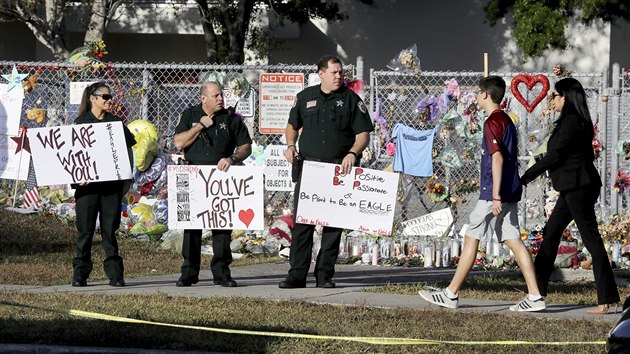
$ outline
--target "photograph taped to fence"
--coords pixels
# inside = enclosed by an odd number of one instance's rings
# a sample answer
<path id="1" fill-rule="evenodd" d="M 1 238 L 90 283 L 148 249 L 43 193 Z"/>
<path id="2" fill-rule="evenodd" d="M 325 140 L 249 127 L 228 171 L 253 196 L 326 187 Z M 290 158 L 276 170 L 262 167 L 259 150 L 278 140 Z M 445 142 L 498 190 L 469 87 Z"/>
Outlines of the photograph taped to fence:
<path id="1" fill-rule="evenodd" d="M 347 175 L 341 174 L 341 165 L 308 161 L 304 160 L 296 218 L 296 222 L 306 224 L 339 227 L 380 235 L 391 235 L 393 220 L 395 210 L 396 198 L 399 174 L 395 173 L 356 167 Z"/>
<path id="2" fill-rule="evenodd" d="M 216 166 L 200 165 L 169 165 L 168 170 L 168 229 L 221 229 L 264 230 L 263 189 L 263 169 L 255 166 L 231 166 L 227 172 L 219 171 Z"/>
<path id="3" fill-rule="evenodd" d="M 96 182 L 131 179 L 132 175 L 122 122 L 106 122 L 102 123 L 85 124 L 29 129 L 27 132 L 37 179 L 38 186 L 89 182 Z"/>

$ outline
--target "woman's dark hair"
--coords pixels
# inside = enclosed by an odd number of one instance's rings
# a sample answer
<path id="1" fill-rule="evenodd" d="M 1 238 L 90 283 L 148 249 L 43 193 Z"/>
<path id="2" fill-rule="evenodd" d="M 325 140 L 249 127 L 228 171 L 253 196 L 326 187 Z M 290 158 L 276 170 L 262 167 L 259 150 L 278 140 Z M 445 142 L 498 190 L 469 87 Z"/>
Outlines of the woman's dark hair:
<path id="1" fill-rule="evenodd" d="M 91 110 L 92 106 L 91 104 L 90 97 L 98 90 L 102 88 L 106 88 L 110 89 L 108 85 L 104 82 L 96 82 L 86 87 L 84 90 L 79 109 L 79 115 L 82 115 Z"/>
<path id="2" fill-rule="evenodd" d="M 555 89 L 560 96 L 564 97 L 564 104 L 559 116 L 562 117 L 570 112 L 577 113 L 580 119 L 581 124 L 585 129 L 591 140 L 594 135 L 594 129 L 587 103 L 585 90 L 579 81 L 573 78 L 564 78 L 555 83 Z"/>

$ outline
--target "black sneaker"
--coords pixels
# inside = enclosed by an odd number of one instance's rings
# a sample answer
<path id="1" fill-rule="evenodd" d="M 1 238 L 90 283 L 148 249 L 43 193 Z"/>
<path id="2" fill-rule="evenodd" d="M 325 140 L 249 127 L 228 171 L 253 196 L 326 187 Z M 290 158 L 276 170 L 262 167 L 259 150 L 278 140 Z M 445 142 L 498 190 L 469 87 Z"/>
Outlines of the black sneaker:
<path id="1" fill-rule="evenodd" d="M 216 285 L 220 285 L 224 287 L 236 287 L 237 285 L 237 283 L 230 277 L 226 277 L 222 278 L 216 278 L 212 281 Z"/>
<path id="2" fill-rule="evenodd" d="M 291 279 L 285 279 L 278 284 L 279 288 L 284 289 L 305 288 L 306 286 L 306 281 L 298 281 Z"/>
<path id="3" fill-rule="evenodd" d="M 328 279 L 329 280 L 324 280 L 320 282 L 317 282 L 317 287 L 320 288 L 335 288 L 336 286 L 336 284 L 332 281 Z"/>
<path id="4" fill-rule="evenodd" d="M 77 278 L 72 281 L 71 284 L 74 287 L 83 287 L 87 286 L 87 281 L 81 278 Z"/>
<path id="5" fill-rule="evenodd" d="M 125 286 L 125 282 L 124 279 L 120 278 L 116 279 L 115 277 L 114 279 L 110 279 L 109 284 L 110 286 L 117 287 L 123 287 Z"/>
<path id="6" fill-rule="evenodd" d="M 189 287 L 193 284 L 199 283 L 198 282 L 198 278 L 192 280 L 187 278 L 181 277 L 177 280 L 176 285 L 178 287 Z"/>

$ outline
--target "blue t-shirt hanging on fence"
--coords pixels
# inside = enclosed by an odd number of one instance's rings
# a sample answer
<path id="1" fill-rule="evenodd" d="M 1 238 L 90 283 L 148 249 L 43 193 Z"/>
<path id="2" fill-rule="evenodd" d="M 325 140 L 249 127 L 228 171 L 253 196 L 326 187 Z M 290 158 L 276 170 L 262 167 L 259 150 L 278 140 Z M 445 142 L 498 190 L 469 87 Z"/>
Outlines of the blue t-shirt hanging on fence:
<path id="1" fill-rule="evenodd" d="M 400 171 L 410 175 L 422 177 L 433 176 L 432 148 L 435 129 L 425 130 L 417 130 L 401 124 L 396 124 L 392 134 L 396 139 L 396 150 L 394 158 L 393 167 L 393 171 Z"/>

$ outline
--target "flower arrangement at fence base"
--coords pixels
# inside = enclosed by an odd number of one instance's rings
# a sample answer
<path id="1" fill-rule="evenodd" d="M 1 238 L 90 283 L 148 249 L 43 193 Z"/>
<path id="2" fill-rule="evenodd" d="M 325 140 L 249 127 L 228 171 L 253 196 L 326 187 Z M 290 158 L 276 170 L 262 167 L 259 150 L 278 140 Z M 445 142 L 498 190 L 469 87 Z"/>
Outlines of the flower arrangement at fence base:
<path id="1" fill-rule="evenodd" d="M 601 223 L 597 226 L 604 242 L 613 243 L 616 241 L 620 241 L 623 243 L 630 243 L 630 213 L 613 214 L 610 219 L 607 223 Z"/>

